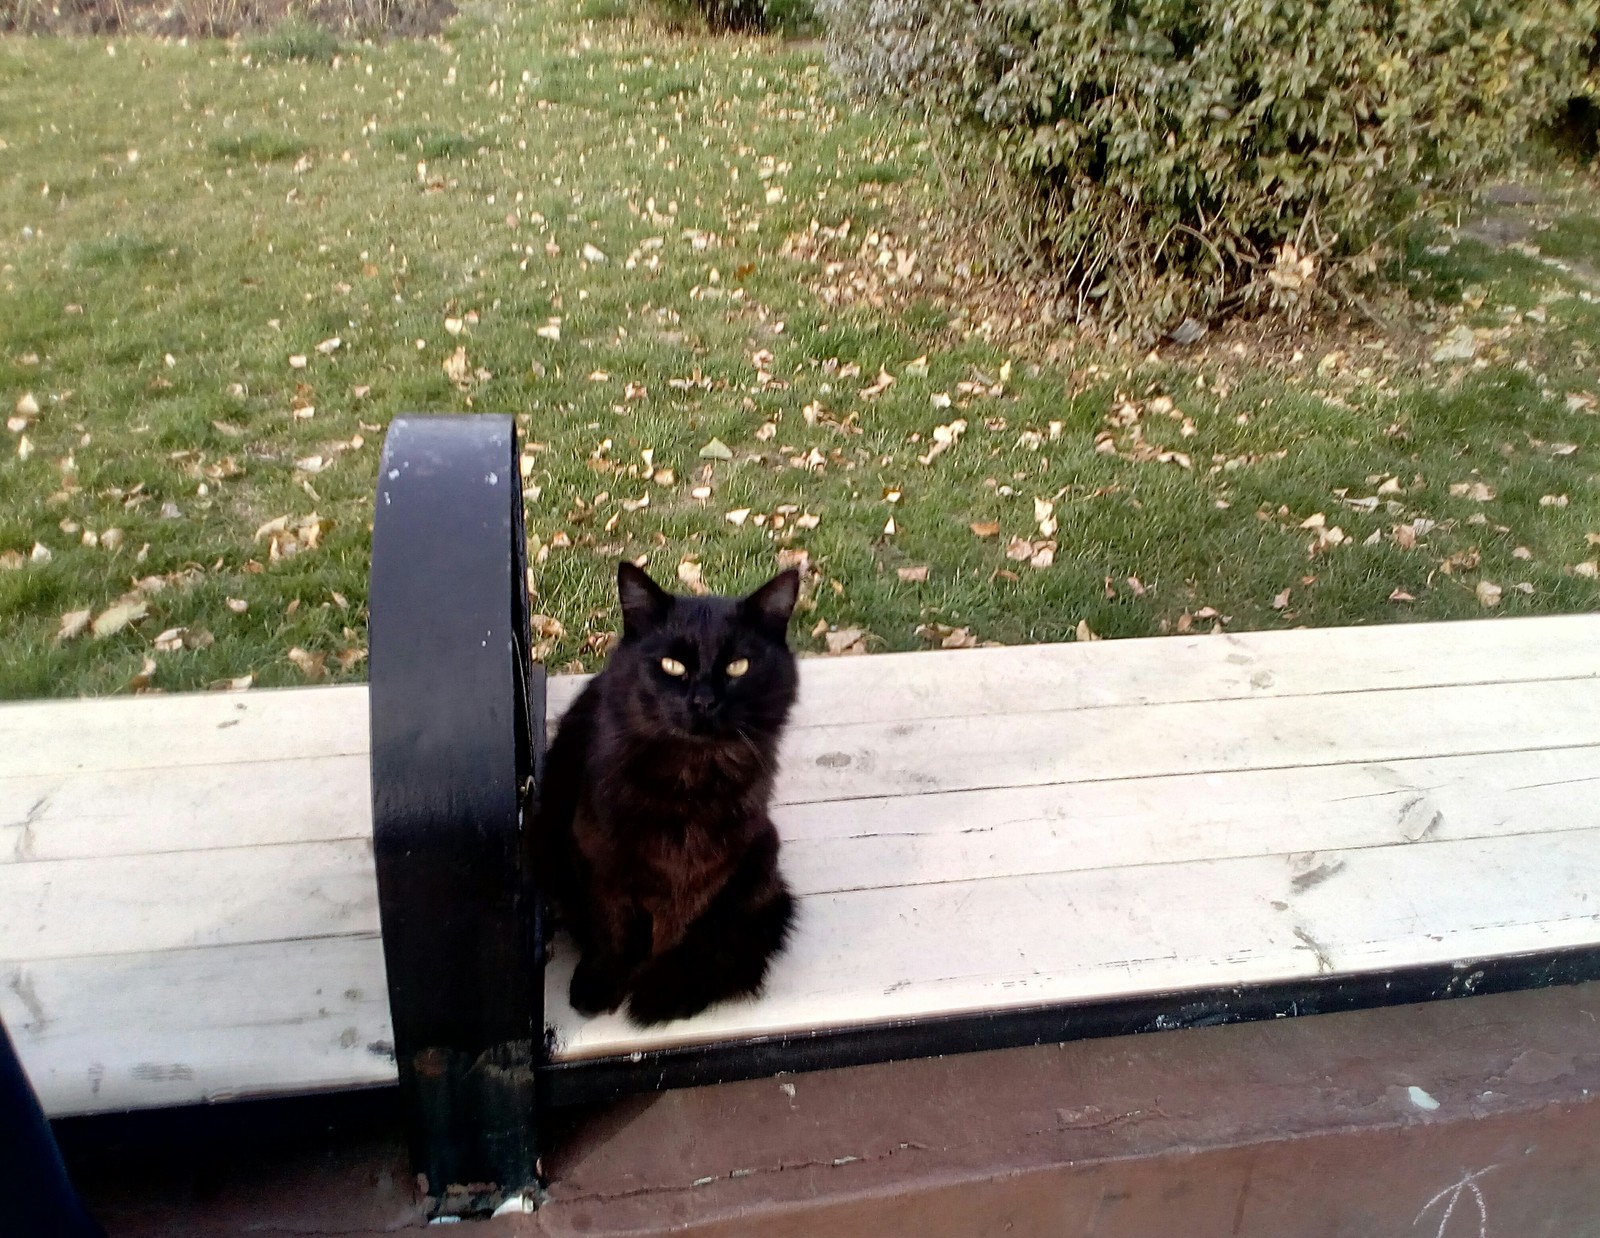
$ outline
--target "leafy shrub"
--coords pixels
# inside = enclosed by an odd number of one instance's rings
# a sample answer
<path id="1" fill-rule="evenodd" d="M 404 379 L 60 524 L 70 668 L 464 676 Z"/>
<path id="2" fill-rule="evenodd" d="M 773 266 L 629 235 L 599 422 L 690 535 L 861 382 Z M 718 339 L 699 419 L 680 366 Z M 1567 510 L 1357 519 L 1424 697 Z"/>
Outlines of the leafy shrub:
<path id="1" fill-rule="evenodd" d="M 977 154 L 975 185 L 1004 184 L 1029 250 L 1079 295 L 1081 309 L 1114 324 L 1149 328 L 1275 304 L 1298 310 L 1320 287 L 1370 265 L 1375 245 L 1427 191 L 1467 187 L 1508 162 L 1518 144 L 1578 90 L 1600 7 L 1594 0 L 1096 0 L 820 0 L 834 64 L 862 92 L 907 99 L 925 108 L 954 148 Z"/>

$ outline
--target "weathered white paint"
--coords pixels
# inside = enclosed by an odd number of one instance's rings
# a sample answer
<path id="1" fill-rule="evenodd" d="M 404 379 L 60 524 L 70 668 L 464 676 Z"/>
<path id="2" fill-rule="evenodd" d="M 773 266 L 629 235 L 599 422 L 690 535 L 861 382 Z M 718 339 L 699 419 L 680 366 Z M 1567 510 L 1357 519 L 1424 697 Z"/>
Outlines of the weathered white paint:
<path id="1" fill-rule="evenodd" d="M 583 1021 L 564 1003 L 572 948 L 559 942 L 546 999 L 563 1056 L 576 1058 L 802 1028 L 1358 971 L 1600 942 L 1600 616 L 1207 637 L 807 661 L 773 813 L 785 837 L 785 866 L 802 901 L 799 929 L 765 996 L 646 1034 L 616 1016 Z M 63 1114 L 383 1083 L 394 1078 L 371 858 L 365 689 L 341 688 L 0 706 L 0 1010 L 50 1111 Z M 583 680 L 552 680 L 551 713 L 563 710 Z"/>

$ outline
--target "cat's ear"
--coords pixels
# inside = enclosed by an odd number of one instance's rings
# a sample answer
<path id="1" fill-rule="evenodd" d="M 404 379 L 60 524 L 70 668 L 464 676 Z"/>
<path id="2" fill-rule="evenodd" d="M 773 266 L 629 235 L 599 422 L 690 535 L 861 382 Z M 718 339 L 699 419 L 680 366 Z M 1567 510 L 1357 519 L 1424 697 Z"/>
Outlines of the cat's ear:
<path id="1" fill-rule="evenodd" d="M 798 597 L 799 575 L 796 570 L 790 569 L 780 573 L 742 600 L 741 609 L 747 621 L 775 640 L 783 641 Z"/>
<path id="2" fill-rule="evenodd" d="M 625 637 L 638 636 L 659 624 L 671 607 L 672 599 L 645 571 L 630 562 L 624 561 L 618 565 L 618 590 L 623 619 Z"/>

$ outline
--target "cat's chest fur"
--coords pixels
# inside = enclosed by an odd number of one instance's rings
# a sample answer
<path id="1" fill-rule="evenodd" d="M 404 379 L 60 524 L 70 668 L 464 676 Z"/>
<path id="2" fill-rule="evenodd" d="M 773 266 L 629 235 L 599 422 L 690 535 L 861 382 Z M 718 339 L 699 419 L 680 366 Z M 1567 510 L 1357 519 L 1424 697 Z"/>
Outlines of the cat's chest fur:
<path id="1" fill-rule="evenodd" d="M 693 872 L 720 867 L 728 857 L 742 848 L 750 831 L 752 810 L 764 807 L 772 785 L 767 760 L 757 749 L 742 743 L 675 743 L 656 740 L 620 745 L 612 776 L 592 782 L 579 809 L 575 832 L 583 852 L 606 867 L 631 861 L 645 865 L 656 878 L 675 882 L 690 879 Z"/>

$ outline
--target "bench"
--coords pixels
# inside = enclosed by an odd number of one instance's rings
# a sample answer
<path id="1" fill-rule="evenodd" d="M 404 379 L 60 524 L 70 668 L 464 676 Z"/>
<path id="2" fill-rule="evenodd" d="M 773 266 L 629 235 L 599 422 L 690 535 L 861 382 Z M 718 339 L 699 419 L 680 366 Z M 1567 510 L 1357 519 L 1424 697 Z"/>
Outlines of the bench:
<path id="1" fill-rule="evenodd" d="M 0 706 L 0 1015 L 49 1114 L 67 1115 L 403 1083 L 411 1116 L 413 1157 L 441 1200 L 450 1184 L 494 1183 L 452 1206 L 487 1206 L 534 1183 L 540 1114 L 548 1106 L 785 1071 L 1477 994 L 1600 978 L 1600 615 L 1172 638 L 803 661 L 800 703 L 785 745 L 774 814 L 800 907 L 797 931 L 761 998 L 646 1030 L 617 1015 L 580 1019 L 565 1000 L 574 951 L 558 938 L 547 966 L 518 822 L 536 785 L 543 734 L 583 683 L 527 671 L 516 438 L 509 418 L 397 420 L 386 448 L 374 534 L 371 685 Z"/>

